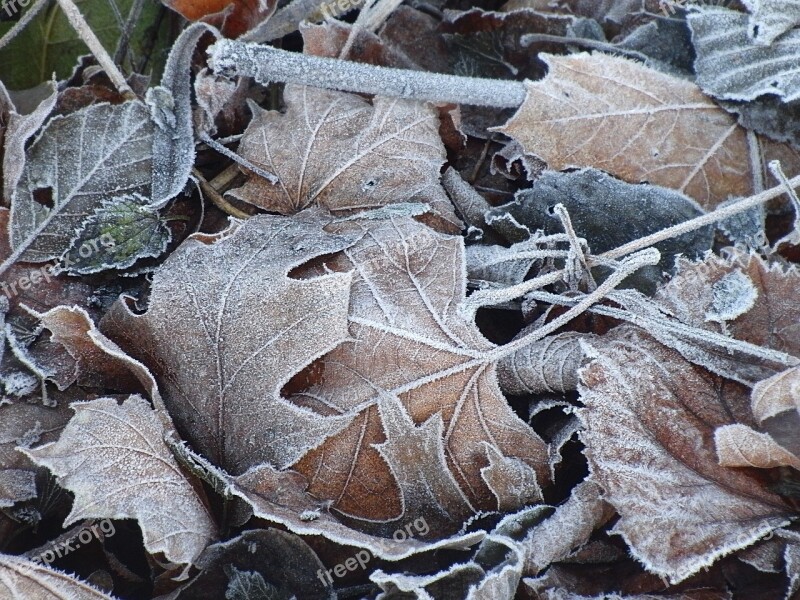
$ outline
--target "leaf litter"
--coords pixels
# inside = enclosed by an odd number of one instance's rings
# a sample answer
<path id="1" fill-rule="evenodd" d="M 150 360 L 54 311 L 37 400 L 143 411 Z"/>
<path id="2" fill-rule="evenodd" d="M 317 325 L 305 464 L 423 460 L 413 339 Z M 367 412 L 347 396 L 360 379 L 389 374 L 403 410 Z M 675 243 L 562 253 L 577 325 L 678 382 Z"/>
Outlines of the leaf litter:
<path id="1" fill-rule="evenodd" d="M 435 598 L 440 599 L 583 598 L 792 597 L 800 585 L 800 351 L 797 111 L 797 3 L 750 0 L 724 7 L 650 2 L 511 2 L 497 11 L 443 1 L 424 10 L 383 0 L 366 4 L 163 2 L 195 23 L 172 28 L 171 51 L 140 62 L 142 24 L 155 17 L 134 4 L 116 20 L 117 44 L 92 41 L 91 29 L 71 0 L 57 0 L 90 52 L 66 78 L 19 90 L 32 76 L 10 62 L 0 83 L 2 349 L 0 359 L 0 596 L 12 598 Z M 151 21 L 152 49 L 164 33 Z M 145 76 L 164 69 L 159 85 Z"/>

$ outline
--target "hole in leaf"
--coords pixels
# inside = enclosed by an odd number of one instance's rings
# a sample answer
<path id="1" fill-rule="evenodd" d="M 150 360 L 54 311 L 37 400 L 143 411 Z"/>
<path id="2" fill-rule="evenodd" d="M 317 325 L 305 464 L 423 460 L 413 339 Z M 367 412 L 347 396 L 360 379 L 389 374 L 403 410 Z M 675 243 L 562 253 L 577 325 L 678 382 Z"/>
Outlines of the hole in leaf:
<path id="1" fill-rule="evenodd" d="M 53 193 L 52 187 L 47 187 L 43 188 L 38 188 L 33 191 L 32 196 L 35 201 L 45 207 L 49 209 L 54 208 Z"/>

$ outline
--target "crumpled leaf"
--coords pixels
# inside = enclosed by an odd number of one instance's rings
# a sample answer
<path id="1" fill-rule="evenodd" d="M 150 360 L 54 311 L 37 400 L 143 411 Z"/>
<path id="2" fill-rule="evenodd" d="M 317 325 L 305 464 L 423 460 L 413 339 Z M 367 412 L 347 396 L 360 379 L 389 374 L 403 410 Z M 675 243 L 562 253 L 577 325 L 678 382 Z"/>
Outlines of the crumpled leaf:
<path id="1" fill-rule="evenodd" d="M 59 484 L 75 494 L 74 506 L 63 525 L 67 526 L 86 518 L 136 519 L 141 527 L 145 546 L 150 553 L 162 553 L 173 563 L 191 563 L 217 535 L 214 520 L 195 489 L 186 479 L 163 439 L 165 433 L 163 425 L 146 400 L 138 396 L 132 396 L 120 404 L 113 398 L 71 403 L 75 413 L 57 441 L 22 451 L 34 462 L 51 470 L 58 477 Z M 162 510 L 167 504 L 172 510 Z"/>
<path id="2" fill-rule="evenodd" d="M 779 36 L 800 24 L 800 3 L 796 0 L 741 0 L 751 14 L 748 21 L 748 35 L 754 42 L 764 45 L 772 44 Z"/>
<path id="3" fill-rule="evenodd" d="M 27 559 L 6 554 L 0 554 L 0 596 L 8 600 L 55 599 L 76 600 L 114 600 L 114 597 L 109 595 L 82 581 L 69 574 Z"/>
<path id="4" fill-rule="evenodd" d="M 785 412 L 793 410 L 800 412 L 800 365 L 776 374 L 769 378 L 759 382 L 752 388 L 752 410 L 756 419 L 761 422 Z"/>
<path id="5" fill-rule="evenodd" d="M 176 249 L 154 275 L 149 307 L 143 315 L 133 314 L 124 298 L 115 304 L 101 323 L 101 329 L 130 354 L 150 367 L 162 388 L 165 402 L 182 436 L 211 461 L 234 474 L 265 461 L 279 468 L 287 467 L 349 421 L 349 417 L 324 417 L 281 399 L 281 389 L 297 372 L 347 338 L 347 308 L 351 274 L 327 274 L 306 282 L 287 276 L 289 271 L 318 256 L 339 251 L 353 242 L 351 237 L 324 234 L 324 221 L 306 213 L 290 218 L 263 215 L 252 218 L 214 242 L 201 235 L 192 236 Z"/>
<path id="6" fill-rule="evenodd" d="M 700 215 L 704 212 L 693 200 L 680 193 L 663 187 L 625 183 L 596 169 L 589 168 L 566 173 L 547 170 L 536 180 L 531 188 L 517 193 L 514 201 L 492 209 L 487 213 L 487 220 L 493 223 L 505 214 L 511 215 L 515 221 L 533 231 L 541 229 L 547 234 L 564 233 L 563 224 L 552 208 L 560 202 L 567 209 L 574 229 L 578 236 L 586 239 L 592 252 L 598 254 Z M 655 245 L 663 258 L 659 264 L 639 271 L 631 281 L 643 281 L 651 287 L 660 280 L 662 271 L 672 267 L 675 255 L 681 253 L 689 257 L 700 256 L 711 247 L 713 229 L 706 227 Z"/>
<path id="7" fill-rule="evenodd" d="M 75 240 L 59 261 L 62 269 L 73 274 L 88 274 L 110 269 L 124 269 L 132 265 L 141 258 L 160 256 L 166 249 L 171 239 L 171 231 L 159 213 L 150 206 L 149 199 L 136 193 L 108 200 L 104 200 L 84 222 L 76 233 Z"/>
<path id="8" fill-rule="evenodd" d="M 273 111 L 258 111 L 245 132 L 238 151 L 244 158 L 280 179 L 274 184 L 255 174 L 244 186 L 230 192 L 233 197 L 273 212 L 290 215 L 316 203 L 334 212 L 369 209 L 400 202 L 421 202 L 430 204 L 437 218 L 438 226 L 452 233 L 460 231 L 460 223 L 439 181 L 439 169 L 445 159 L 445 150 L 438 133 L 438 115 L 431 106 L 416 101 L 376 97 L 372 104 L 356 95 L 301 86 L 290 85 L 283 91 L 287 110 L 284 114 Z"/>
<path id="9" fill-rule="evenodd" d="M 753 100 L 759 96 L 773 94 L 788 102 L 800 98 L 800 74 L 795 67 L 800 57 L 800 30 L 788 32 L 767 46 L 759 40 L 751 40 L 752 31 L 749 21 L 751 17 L 737 11 L 715 6 L 697 6 L 687 16 L 697 57 L 695 64 L 698 85 L 707 93 L 718 98 L 732 100 Z M 779 11 L 785 15 L 791 14 L 791 8 L 782 3 Z"/>
<path id="10" fill-rule="evenodd" d="M 614 514 L 613 510 L 602 498 L 602 491 L 595 481 L 588 479 L 573 488 L 571 495 L 562 505 L 558 506 L 553 514 L 528 530 L 522 543 L 525 555 L 523 573 L 527 575 L 536 575 L 553 563 L 565 558 L 574 550 L 582 546 L 588 541 L 594 530 L 606 523 Z"/>
<path id="11" fill-rule="evenodd" d="M 800 471 L 800 459 L 777 443 L 768 433 L 759 432 L 743 424 L 724 425 L 717 429 L 714 435 L 715 443 L 720 465 L 727 467 L 741 467 L 772 468 L 782 466 L 790 466 Z"/>
<path id="12" fill-rule="evenodd" d="M 505 392 L 513 395 L 536 394 L 551 392 L 564 393 L 576 390 L 579 381 L 578 370 L 587 360 L 580 340 L 590 340 L 596 336 L 574 332 L 565 332 L 546 337 L 521 349 L 513 354 L 500 360 L 497 367 L 500 386 Z"/>
<path id="13" fill-rule="evenodd" d="M 492 444 L 504 457 L 515 458 L 541 486 L 550 480 L 546 445 L 509 407 L 497 384 L 492 353 L 494 347 L 457 308 L 465 293 L 463 238 L 442 235 L 410 218 L 392 218 L 384 220 L 342 222 L 335 230 L 359 232 L 360 240 L 325 266 L 336 271 L 355 272 L 350 303 L 350 338 L 323 359 L 324 377 L 292 399 L 323 414 L 354 415 L 348 426 L 305 456 L 294 468 L 307 475 L 311 494 L 334 501 L 333 507 L 344 514 L 370 521 L 363 526 L 381 527 L 391 534 L 392 521 L 420 515 L 442 525 L 442 509 L 430 505 L 417 507 L 421 513 L 412 513 L 404 487 L 375 448 L 394 432 L 383 419 L 380 399 L 397 395 L 413 422 L 422 426 L 438 413 L 444 425 L 443 445 L 448 468 L 472 507 L 496 511 L 498 499 L 480 473 L 490 463 L 484 443 Z"/>
<path id="14" fill-rule="evenodd" d="M 549 66 L 549 74 L 541 81 L 527 83 L 528 94 L 525 102 L 505 125 L 496 129 L 521 143 L 525 150 L 544 159 L 551 169 L 592 166 L 631 183 L 647 182 L 677 190 L 693 198 L 706 210 L 733 196 L 747 196 L 755 192 L 745 133 L 728 114 L 703 94 L 695 84 L 656 71 L 630 60 L 598 53 L 592 54 L 581 53 L 568 56 L 539 55 Z"/>
<path id="15" fill-rule="evenodd" d="M 577 412 L 587 427 L 582 434 L 591 471 L 604 491 L 604 498 L 621 516 L 612 531 L 622 536 L 633 554 L 648 570 L 676 583 L 710 565 L 720 557 L 747 546 L 788 522 L 792 511 L 779 496 L 767 490 L 750 471 L 719 466 L 712 436 L 717 428 L 737 422 L 752 425 L 746 392 L 742 385 L 726 381 L 686 362 L 679 354 L 638 333 L 599 348 L 597 358 L 582 371 L 581 401 L 586 405 Z"/>
<path id="16" fill-rule="evenodd" d="M 27 152 L 26 164 L 12 203 L 10 229 L 12 247 L 16 255 L 27 261 L 42 262 L 57 258 L 73 243 L 74 233 L 102 202 L 111 195 L 122 198 L 126 194 L 150 194 L 153 125 L 147 107 L 139 101 L 130 101 L 119 105 L 95 104 L 65 117 L 57 116 L 52 119 Z"/>

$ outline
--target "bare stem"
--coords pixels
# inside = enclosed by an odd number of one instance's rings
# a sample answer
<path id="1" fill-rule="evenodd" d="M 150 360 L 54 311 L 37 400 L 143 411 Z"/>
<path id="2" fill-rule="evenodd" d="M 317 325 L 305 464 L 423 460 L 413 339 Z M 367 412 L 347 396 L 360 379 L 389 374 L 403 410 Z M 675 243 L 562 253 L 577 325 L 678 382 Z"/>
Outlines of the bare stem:
<path id="1" fill-rule="evenodd" d="M 56 0 L 75 31 L 88 47 L 113 84 L 121 94 L 129 98 L 135 98 L 135 95 L 122 74 L 117 67 L 72 0 Z"/>
<path id="2" fill-rule="evenodd" d="M 228 76 L 252 76 L 262 83 L 279 81 L 352 92 L 438 102 L 503 107 L 519 107 L 525 99 L 527 89 L 521 81 L 482 79 L 384 67 L 346 61 L 331 58 L 311 56 L 266 46 L 244 43 L 232 40 L 220 40 L 209 48 L 209 64 L 215 72 Z"/>

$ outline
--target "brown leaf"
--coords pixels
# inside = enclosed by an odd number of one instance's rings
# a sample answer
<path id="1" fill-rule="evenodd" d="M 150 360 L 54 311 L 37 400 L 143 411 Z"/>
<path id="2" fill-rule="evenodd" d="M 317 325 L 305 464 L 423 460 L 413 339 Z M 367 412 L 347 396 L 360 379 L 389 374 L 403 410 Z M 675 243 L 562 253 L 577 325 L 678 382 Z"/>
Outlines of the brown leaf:
<path id="1" fill-rule="evenodd" d="M 412 421 L 426 431 L 437 414 L 442 419 L 444 452 L 450 473 L 440 473 L 443 479 L 452 475 L 473 507 L 497 510 L 499 500 L 482 476 L 482 469 L 490 465 L 491 447 L 506 457 L 519 459 L 543 485 L 550 480 L 546 444 L 523 422 L 516 417 L 498 388 L 492 351 L 494 347 L 458 309 L 465 294 L 463 238 L 442 235 L 408 218 L 394 218 L 381 221 L 355 221 L 338 225 L 343 232 L 352 228 L 361 233 L 361 240 L 326 266 L 338 271 L 355 272 L 350 304 L 350 339 L 325 357 L 323 380 L 292 399 L 323 414 L 355 415 L 348 427 L 305 456 L 295 467 L 308 476 L 312 495 L 333 500 L 333 507 L 344 514 L 376 521 L 390 521 L 404 516 L 404 495 L 412 490 L 395 476 L 376 446 L 391 437 L 396 430 L 381 417 L 380 400 L 388 395 L 398 397 Z M 433 520 L 441 520 L 428 506 L 423 514 Z"/>
<path id="2" fill-rule="evenodd" d="M 604 170 L 631 183 L 647 182 L 678 190 L 694 198 L 707 210 L 734 196 L 747 196 L 756 192 L 749 154 L 746 131 L 692 83 L 661 73 L 631 60 L 607 55 L 582 53 L 568 56 L 539 55 L 551 69 L 544 80 L 528 83 L 528 96 L 514 117 L 497 130 L 519 141 L 527 151 L 544 159 L 552 170 L 589 166 Z M 795 166 L 783 165 L 787 172 L 795 172 Z"/>
<path id="3" fill-rule="evenodd" d="M 800 471 L 800 459 L 777 443 L 768 433 L 759 432 L 745 425 L 740 424 L 724 425 L 717 429 L 714 435 L 715 443 L 720 465 L 727 467 L 741 467 L 772 468 L 782 466 L 790 466 Z"/>
<path id="4" fill-rule="evenodd" d="M 19 557 L 0 553 L 0 597 L 9 600 L 29 600 L 34 599 L 51 600 L 114 600 L 114 598 L 71 575 L 43 565 L 34 561 L 30 561 Z"/>
<path id="5" fill-rule="evenodd" d="M 800 271 L 794 266 L 787 268 L 778 264 L 769 264 L 758 256 L 730 250 L 725 258 L 710 254 L 703 262 L 678 261 L 678 273 L 656 295 L 656 299 L 681 321 L 695 327 L 718 331 L 727 331 L 730 336 L 756 345 L 777 350 L 800 358 L 800 303 L 795 302 L 796 291 L 800 286 Z"/>
<path id="6" fill-rule="evenodd" d="M 753 388 L 751 393 L 753 414 L 759 423 L 787 411 L 795 410 L 800 411 L 800 365 L 781 372 L 767 379 L 758 382 Z"/>
<path id="7" fill-rule="evenodd" d="M 421 202 L 430 203 L 441 229 L 454 233 L 460 231 L 460 223 L 439 181 L 439 170 L 445 159 L 445 150 L 438 133 L 437 112 L 429 105 L 415 101 L 376 97 L 371 104 L 357 95 L 293 85 L 286 87 L 284 94 L 287 110 L 284 115 L 274 111 L 259 111 L 246 130 L 239 147 L 239 153 L 249 161 L 278 177 L 279 183 L 273 184 L 254 174 L 245 185 L 230 192 L 232 196 L 270 211 L 289 215 L 315 204 L 334 212 L 362 210 L 399 202 Z"/>
<path id="8" fill-rule="evenodd" d="M 190 564 L 217 535 L 214 522 L 198 493 L 185 477 L 164 441 L 165 429 L 157 414 L 143 398 L 131 395 L 122 405 L 112 398 L 103 398 L 87 402 L 76 402 L 71 405 L 75 413 L 57 441 L 24 451 L 34 462 L 50 469 L 57 477 L 60 485 L 76 494 L 74 505 L 63 525 L 67 526 L 86 518 L 136 519 L 141 527 L 145 546 L 150 553 L 163 553 L 169 561 Z"/>
<path id="9" fill-rule="evenodd" d="M 317 256 L 341 250 L 352 242 L 350 238 L 322 233 L 323 222 L 307 212 L 292 219 L 265 215 L 251 218 L 232 233 L 214 240 L 203 235 L 190 237 L 169 258 L 154 275 L 148 312 L 134 315 L 124 300 L 117 301 L 102 323 L 102 329 L 126 351 L 150 367 L 163 390 L 164 401 L 183 437 L 214 463 L 236 474 L 264 461 L 284 469 L 350 419 L 326 418 L 282 400 L 280 390 L 294 374 L 347 338 L 347 308 L 351 274 L 327 274 L 306 282 L 287 276 L 290 270 Z"/>
<path id="10" fill-rule="evenodd" d="M 164 5 L 174 10 L 190 21 L 203 21 L 215 26 L 220 29 L 224 36 L 231 38 L 237 37 L 253 28 L 271 16 L 278 4 L 276 0 L 163 0 Z"/>
<path id="11" fill-rule="evenodd" d="M 768 491 L 753 471 L 720 467 L 712 438 L 717 428 L 737 421 L 751 424 L 746 388 L 713 375 L 687 362 L 676 352 L 634 332 L 628 341 L 618 340 L 599 349 L 597 358 L 582 371 L 581 399 L 586 407 L 578 412 L 587 427 L 582 435 L 592 473 L 605 491 L 605 498 L 621 516 L 613 531 L 625 538 L 633 555 L 651 571 L 677 583 L 716 561 L 719 557 L 747 546 L 788 521 L 791 512 L 780 497 Z"/>

